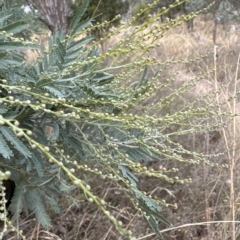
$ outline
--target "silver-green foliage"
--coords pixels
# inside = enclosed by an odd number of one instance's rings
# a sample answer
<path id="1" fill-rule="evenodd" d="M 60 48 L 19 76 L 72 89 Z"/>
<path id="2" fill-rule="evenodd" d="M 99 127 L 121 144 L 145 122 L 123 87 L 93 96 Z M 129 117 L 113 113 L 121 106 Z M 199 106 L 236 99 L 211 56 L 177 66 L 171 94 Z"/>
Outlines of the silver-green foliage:
<path id="1" fill-rule="evenodd" d="M 99 168 L 103 169 L 101 175 L 107 177 L 114 176 L 116 180 L 125 182 L 127 188 L 130 188 L 140 207 L 150 219 L 151 225 L 157 227 L 156 218 L 168 223 L 159 213 L 160 207 L 150 198 L 139 191 L 137 187 L 137 179 L 128 167 L 129 163 L 142 161 L 160 157 L 159 151 L 150 145 L 156 145 L 160 136 L 151 137 L 154 126 L 154 122 L 149 117 L 144 124 L 136 125 L 134 117 L 126 120 L 124 116 L 116 117 L 127 107 L 125 103 L 131 101 L 137 93 L 141 93 L 147 83 L 146 70 L 142 78 L 132 91 L 118 91 L 114 83 L 114 76 L 101 68 L 101 62 L 94 60 L 100 57 L 96 46 L 89 47 L 87 44 L 94 38 L 87 36 L 74 41 L 75 35 L 91 25 L 91 20 L 79 23 L 89 1 L 84 1 L 83 6 L 77 13 L 71 25 L 72 29 L 70 35 L 66 36 L 64 31 L 57 31 L 49 40 L 48 51 L 43 46 L 39 46 L 39 58 L 34 62 L 27 65 L 24 61 L 24 56 L 18 50 L 35 47 L 37 46 L 12 36 L 16 33 L 20 32 L 28 26 L 25 22 L 19 21 L 10 24 L 6 23 L 11 15 L 0 11 L 1 37 L 0 48 L 1 54 L 0 65 L 1 81 L 0 152 L 0 165 L 2 170 L 8 170 L 12 173 L 11 178 L 17 182 L 16 191 L 12 203 L 13 216 L 18 218 L 22 209 L 28 209 L 34 212 L 38 220 L 46 227 L 51 223 L 45 207 L 47 201 L 55 211 L 59 211 L 52 194 L 70 190 L 64 187 L 74 163 L 80 166 L 87 163 L 95 163 Z M 82 187 L 84 191 L 88 189 L 85 183 Z M 61 168 L 62 164 L 65 168 Z"/>
<path id="2" fill-rule="evenodd" d="M 187 150 L 173 141 L 170 137 L 215 129 L 222 125 L 216 121 L 210 126 L 206 120 L 218 119 L 217 106 L 213 104 L 201 105 L 207 98 L 214 97 L 214 92 L 190 102 L 176 113 L 159 116 L 160 112 L 197 84 L 205 76 L 198 76 L 167 96 L 143 109 L 144 101 L 173 81 L 173 77 L 156 83 L 162 72 L 171 62 L 164 62 L 148 57 L 141 57 L 153 48 L 156 41 L 168 29 L 177 26 L 187 20 L 182 17 L 150 29 L 146 27 L 158 20 L 158 15 L 150 19 L 142 26 L 134 29 L 128 38 L 122 40 L 105 54 L 99 54 L 98 45 L 89 34 L 95 26 L 91 26 L 91 19 L 80 22 L 89 1 L 85 0 L 73 20 L 69 34 L 65 35 L 64 30 L 56 32 L 49 40 L 47 47 L 41 46 L 37 47 L 38 57 L 35 62 L 25 63 L 22 48 L 36 48 L 35 44 L 14 37 L 13 32 L 18 24 L 22 31 L 27 25 L 21 21 L 13 23 L 15 27 L 9 27 L 7 14 L 0 12 L 0 22 L 5 30 L 0 33 L 0 55 L 0 170 L 11 172 L 11 177 L 17 184 L 12 206 L 14 217 L 19 218 L 22 209 L 27 209 L 35 213 L 38 220 L 46 227 L 51 223 L 46 208 L 47 203 L 54 211 L 60 212 L 55 196 L 73 190 L 72 184 L 81 189 L 89 201 L 95 203 L 110 220 L 122 235 L 127 235 L 131 240 L 131 233 L 109 212 L 110 206 L 92 192 L 90 186 L 76 173 L 80 171 L 98 175 L 104 179 L 111 179 L 132 201 L 136 211 L 146 219 L 154 231 L 160 236 L 158 229 L 158 221 L 170 224 L 160 213 L 161 206 L 169 206 L 161 199 L 155 200 L 138 189 L 138 179 L 136 173 L 157 178 L 169 182 L 183 183 L 188 182 L 172 176 L 178 169 L 147 169 L 142 163 L 154 160 L 160 161 L 164 158 L 197 163 L 201 160 L 210 163 L 210 157 Z M 140 50 L 143 52 L 138 59 L 126 63 L 128 57 Z M 151 77 L 148 73 L 148 65 L 158 66 L 158 70 Z M 143 110 L 143 114 L 131 114 L 136 106 Z M 172 127 L 178 131 L 167 134 L 166 130 Z M 111 60 L 110 66 L 103 67 L 107 59 Z M 138 32 L 149 31 L 137 36 Z"/>

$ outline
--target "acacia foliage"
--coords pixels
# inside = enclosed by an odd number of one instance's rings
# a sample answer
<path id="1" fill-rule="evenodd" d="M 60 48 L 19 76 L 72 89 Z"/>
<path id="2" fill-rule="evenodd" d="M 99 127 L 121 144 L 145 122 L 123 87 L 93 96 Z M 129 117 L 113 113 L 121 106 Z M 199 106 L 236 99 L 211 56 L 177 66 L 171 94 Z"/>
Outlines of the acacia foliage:
<path id="1" fill-rule="evenodd" d="M 51 32 L 64 28 L 70 31 L 70 23 L 72 18 L 80 7 L 84 0 L 65 0 L 61 1 L 47 0 L 38 1 L 34 0 L 16 0 L 25 7 L 29 7 L 30 12 L 35 13 L 41 21 L 48 27 Z M 120 23 L 121 17 L 116 18 L 117 15 L 122 15 L 126 14 L 129 8 L 129 4 L 128 1 L 116 0 L 98 1 L 100 0 L 90 0 L 88 9 L 84 14 L 83 19 L 92 19 L 92 24 L 102 23 L 107 20 L 109 23 L 97 28 L 91 30 L 94 35 L 96 39 L 104 36 L 112 26 L 118 26 Z"/>
<path id="2" fill-rule="evenodd" d="M 86 18 L 91 18 L 93 19 L 92 24 L 102 23 L 105 21 L 109 22 L 109 24 L 106 24 L 100 27 L 96 28 L 93 29 L 92 33 L 95 37 L 95 38 L 99 39 L 103 37 L 108 33 L 109 29 L 113 27 L 117 27 L 120 23 L 122 18 L 121 17 L 128 12 L 129 6 L 129 2 L 126 0 L 125 1 L 121 0 L 107 0 L 103 1 L 95 0 L 90 0 L 89 2 L 89 6 L 83 17 Z M 71 4 L 71 8 L 73 11 L 73 13 L 78 9 L 81 4 L 83 0 L 76 0 L 75 2 Z M 120 15 L 120 17 L 116 18 L 117 15 Z"/>
<path id="3" fill-rule="evenodd" d="M 168 29 L 177 26 L 189 18 L 181 17 L 163 24 L 148 28 L 157 21 L 162 12 L 151 18 L 140 27 L 134 28 L 127 38 L 121 40 L 104 54 L 98 52 L 98 44 L 89 33 L 101 24 L 92 26 L 92 19 L 82 20 L 90 1 L 84 0 L 72 20 L 69 33 L 59 30 L 50 37 L 47 47 L 37 45 L 13 35 L 29 27 L 25 22 L 19 21 L 9 24 L 8 20 L 11 15 L 4 11 L 0 11 L 0 77 L 0 170 L 11 172 L 11 179 L 17 183 L 12 205 L 13 218 L 19 218 L 22 210 L 26 209 L 34 213 L 43 226 L 48 227 L 51 222 L 46 205 L 59 214 L 60 209 L 57 203 L 57 196 L 65 194 L 77 186 L 82 190 L 86 199 L 96 205 L 114 225 L 121 235 L 134 239 L 131 233 L 112 214 L 110 205 L 93 192 L 81 173 L 95 174 L 104 179 L 111 179 L 122 192 L 132 201 L 135 213 L 146 219 L 156 234 L 161 235 L 158 229 L 158 222 L 170 224 L 161 214 L 161 208 L 171 206 L 162 199 L 154 199 L 138 188 L 138 175 L 153 177 L 172 183 L 189 183 L 189 179 L 178 179 L 175 175 L 178 169 L 149 169 L 143 164 L 153 160 L 161 162 L 165 159 L 195 163 L 202 161 L 211 164 L 212 157 L 187 150 L 173 140 L 172 136 L 184 135 L 219 128 L 223 123 L 218 121 L 218 104 L 203 104 L 208 99 L 214 99 L 214 92 L 190 102 L 180 110 L 170 114 L 161 114 L 165 108 L 177 101 L 180 96 L 198 84 L 204 76 L 198 76 L 155 103 L 147 101 L 174 80 L 174 76 L 169 79 L 161 79 L 162 71 L 168 66 L 177 62 L 157 60 L 148 56 L 149 51 L 156 46 L 156 42 Z M 28 48 L 37 49 L 39 54 L 37 59 L 30 63 L 25 61 L 23 50 Z M 129 23 L 107 34 L 106 39 L 116 34 L 123 28 L 127 28 L 134 18 Z M 148 71 L 149 66 L 157 66 L 156 72 L 151 76 Z M 166 129 L 172 128 L 177 130 L 166 135 Z M 128 60 L 134 53 L 137 58 Z M 133 110 L 138 110 L 138 114 L 132 114 Z M 106 65 L 107 59 L 111 65 Z M 182 2 L 176 2 L 177 6 Z"/>

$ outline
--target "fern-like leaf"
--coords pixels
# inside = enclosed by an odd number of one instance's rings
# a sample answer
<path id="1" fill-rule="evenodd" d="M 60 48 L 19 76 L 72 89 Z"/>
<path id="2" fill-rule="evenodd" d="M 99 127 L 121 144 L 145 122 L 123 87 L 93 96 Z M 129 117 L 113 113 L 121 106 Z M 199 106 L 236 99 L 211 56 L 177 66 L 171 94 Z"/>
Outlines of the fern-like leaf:
<path id="1" fill-rule="evenodd" d="M 146 217 L 147 221 L 155 233 L 158 237 L 162 238 L 162 236 L 160 232 L 159 231 L 158 227 L 158 223 L 156 219 L 152 216 L 148 216 Z"/>
<path id="2" fill-rule="evenodd" d="M 87 19 L 83 21 L 82 20 L 81 24 L 80 24 L 75 28 L 74 33 L 78 33 L 79 32 L 85 28 L 89 27 L 91 24 L 92 20 L 91 19 Z"/>
<path id="3" fill-rule="evenodd" d="M 0 24 L 1 24 L 12 16 L 12 14 L 8 12 L 2 11 L 0 13 Z"/>
<path id="4" fill-rule="evenodd" d="M 2 126 L 1 128 L 0 126 L 0 130 L 5 138 L 12 144 L 14 148 L 15 148 L 22 154 L 26 157 L 31 157 L 31 153 L 28 149 L 24 144 L 23 142 L 19 140 L 16 136 L 8 127 Z"/>
<path id="5" fill-rule="evenodd" d="M 43 175 L 43 169 L 41 163 L 37 157 L 33 152 L 32 155 L 31 159 L 34 165 L 35 169 L 36 170 L 39 177 L 43 177 L 44 173 Z"/>
<path id="6" fill-rule="evenodd" d="M 27 28 L 28 26 L 29 25 L 24 22 L 18 21 L 20 22 L 15 22 L 4 27 L 0 29 L 0 31 L 7 31 L 5 32 L 15 34 L 21 32 Z"/>
<path id="7" fill-rule="evenodd" d="M 53 198 L 46 195 L 46 197 L 45 195 L 46 199 L 51 206 L 52 208 L 55 212 L 56 213 L 60 214 L 61 212 L 61 210 L 59 206 L 58 205 L 58 204 Z"/>
<path id="8" fill-rule="evenodd" d="M 138 180 L 136 176 L 127 168 L 123 166 L 118 166 L 119 171 L 120 169 L 121 174 L 123 177 L 124 178 L 127 180 L 128 180 L 132 187 L 137 188 L 137 184 Z"/>
<path id="9" fill-rule="evenodd" d="M 0 136 L 0 153 L 4 158 L 9 159 L 13 156 L 13 152 L 12 151 L 8 146 L 5 140 L 3 138 L 1 133 Z"/>
<path id="10" fill-rule="evenodd" d="M 78 9 L 71 22 L 70 25 L 73 34 L 77 32 L 75 30 L 78 25 L 79 21 L 80 21 L 87 10 L 89 4 L 89 0 L 83 0 L 82 3 L 82 4 L 79 9 Z"/>
<path id="11" fill-rule="evenodd" d="M 25 44 L 21 42 L 16 42 L 6 41 L 4 42 L 0 42 L 0 49 L 1 51 L 14 50 L 23 50 L 28 48 L 29 49 L 37 49 L 38 47 L 38 45 L 36 44 Z"/>
<path id="12" fill-rule="evenodd" d="M 26 193 L 28 205 L 29 207 L 35 214 L 40 223 L 46 228 L 50 226 L 51 222 L 51 221 L 47 213 L 46 212 L 45 205 L 44 207 L 42 196 L 39 190 L 35 188 L 33 189 L 29 189 Z"/>
<path id="13" fill-rule="evenodd" d="M 15 219 L 19 219 L 21 211 L 22 211 L 24 204 L 24 186 L 26 185 L 26 181 L 22 179 L 23 180 L 18 181 L 18 184 L 17 184 L 15 189 L 13 198 L 12 200 L 11 207 L 13 214 L 13 218 Z"/>
<path id="14" fill-rule="evenodd" d="M 155 201 L 150 198 L 146 196 L 140 192 L 139 191 L 134 193 L 138 201 L 140 207 L 143 211 L 147 213 L 148 216 L 151 216 L 158 219 L 162 222 L 167 225 L 171 225 L 171 223 L 165 218 L 160 214 L 161 210 L 161 208 Z"/>
<path id="15" fill-rule="evenodd" d="M 45 89 L 54 95 L 54 96 L 58 97 L 63 98 L 64 96 L 60 91 L 53 87 L 47 86 L 42 87 Z"/>

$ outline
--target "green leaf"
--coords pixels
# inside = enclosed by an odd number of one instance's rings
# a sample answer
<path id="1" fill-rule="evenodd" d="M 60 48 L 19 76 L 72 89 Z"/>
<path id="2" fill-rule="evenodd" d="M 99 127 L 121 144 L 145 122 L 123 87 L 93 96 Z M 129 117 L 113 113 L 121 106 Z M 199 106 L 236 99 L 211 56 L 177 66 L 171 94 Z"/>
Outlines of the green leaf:
<path id="1" fill-rule="evenodd" d="M 140 80 L 134 87 L 134 89 L 137 89 L 144 85 L 148 82 L 148 77 L 147 76 L 148 70 L 147 66 L 145 66 L 142 76 Z"/>
<path id="2" fill-rule="evenodd" d="M 91 19 L 86 19 L 85 21 L 81 22 L 82 23 L 78 25 L 75 30 L 74 33 L 78 33 L 79 32 L 85 28 L 89 27 L 90 25 L 91 27 L 92 22 L 91 24 Z"/>
<path id="3" fill-rule="evenodd" d="M 13 59 L 9 57 L 4 57 L 6 58 L 1 59 L 0 64 L 0 68 L 5 69 L 3 68 L 7 69 L 5 68 L 9 67 L 9 65 L 17 65 L 21 64 L 21 61 Z"/>
<path id="4" fill-rule="evenodd" d="M 75 51 L 75 50 L 79 51 L 83 46 L 84 45 L 88 43 L 94 39 L 94 37 L 92 36 L 87 36 L 85 37 L 80 39 L 68 46 L 67 51 L 68 54 L 67 53 L 67 57 L 69 53 L 72 51 L 76 52 Z"/>
<path id="5" fill-rule="evenodd" d="M 45 207 L 43 203 L 43 199 L 39 189 L 35 188 L 34 189 L 30 189 L 26 192 L 26 196 L 29 208 L 34 212 L 37 218 L 40 222 L 45 228 L 49 227 L 51 223 L 51 221 L 46 211 Z"/>
<path id="6" fill-rule="evenodd" d="M 0 42 L 0 49 L 1 51 L 5 50 L 3 51 L 12 50 L 23 50 L 28 48 L 29 49 L 37 49 L 38 47 L 38 45 L 36 44 L 25 44 L 21 42 L 16 42 L 6 41 L 4 42 Z"/>
<path id="7" fill-rule="evenodd" d="M 59 187 L 60 191 L 69 193 L 71 191 L 77 188 L 76 187 L 76 186 L 71 185 L 67 184 L 63 179 L 59 184 Z"/>
<path id="8" fill-rule="evenodd" d="M 35 67 L 31 66 L 30 66 L 26 68 L 25 67 L 25 72 L 26 72 L 28 76 L 35 80 L 39 79 L 38 78 L 38 73 Z"/>
<path id="9" fill-rule="evenodd" d="M 61 212 L 61 211 L 60 207 L 59 207 L 57 202 L 51 197 L 46 195 L 47 196 L 45 196 L 48 203 L 50 203 L 50 204 L 52 208 L 55 212 L 56 213 L 60 214 Z"/>
<path id="10" fill-rule="evenodd" d="M 12 130 L 7 127 L 3 126 L 1 128 L 0 126 L 0 130 L 5 138 L 12 144 L 14 148 L 15 148 L 22 154 L 26 157 L 31 157 L 31 153 L 22 141 L 20 141 L 12 131 Z"/>
<path id="11" fill-rule="evenodd" d="M 2 31 L 7 31 L 5 32 L 10 33 L 14 34 L 22 32 L 24 29 L 28 28 L 29 25 L 24 22 L 23 22 L 19 21 L 21 22 L 16 22 L 8 25 L 0 29 L 0 33 Z"/>
<path id="12" fill-rule="evenodd" d="M 1 11 L 0 14 L 0 23 L 2 23 L 6 20 L 10 18 L 13 14 L 8 14 L 7 12 Z"/>
<path id="13" fill-rule="evenodd" d="M 79 9 L 76 12 L 70 24 L 70 29 L 71 27 L 72 31 L 73 34 L 77 32 L 75 30 L 79 23 L 79 21 L 80 21 L 87 10 L 89 4 L 89 0 L 83 0 L 81 5 Z"/>
<path id="14" fill-rule="evenodd" d="M 120 147 L 120 150 L 122 150 L 128 154 L 130 159 L 133 161 L 134 161 L 138 162 L 143 160 L 144 161 L 148 161 L 152 159 L 153 159 L 154 153 L 152 152 L 146 151 L 148 150 L 145 146 L 145 149 L 142 145 L 141 147 L 136 145 L 132 145 L 132 147 L 127 145 Z"/>
<path id="15" fill-rule="evenodd" d="M 154 217 L 152 216 L 148 216 L 146 217 L 147 221 L 153 230 L 155 234 L 161 238 L 163 237 L 161 233 L 159 231 L 158 227 L 158 223 Z"/>
<path id="16" fill-rule="evenodd" d="M 1 133 L 0 136 L 0 153 L 4 158 L 9 159 L 11 158 L 9 157 L 13 157 L 13 153 L 12 151 L 8 146 L 5 140 L 3 138 Z"/>
<path id="17" fill-rule="evenodd" d="M 36 87 L 39 88 L 40 88 L 47 85 L 51 84 L 53 81 L 52 79 L 40 79 L 40 80 L 36 82 Z"/>
<path id="18" fill-rule="evenodd" d="M 108 83 L 112 82 L 113 79 L 114 81 L 114 76 L 112 74 L 104 73 L 99 73 L 95 75 L 91 80 L 92 81 L 95 83 L 99 84 L 100 85 L 108 84 Z"/>
<path id="19" fill-rule="evenodd" d="M 123 177 L 124 178 L 129 181 L 131 185 L 135 188 L 137 188 L 137 184 L 138 180 L 136 176 L 127 168 L 123 166 L 120 166 L 119 164 L 118 168 L 120 171 Z"/>
<path id="20" fill-rule="evenodd" d="M 65 47 L 62 43 L 60 39 L 58 38 L 56 39 L 57 45 L 57 46 L 56 50 L 55 50 L 59 60 L 60 60 L 60 61 L 62 65 L 65 61 L 66 52 Z"/>
<path id="21" fill-rule="evenodd" d="M 24 188 L 26 184 L 27 184 L 25 180 L 21 179 L 17 184 L 15 189 L 14 194 L 11 205 L 11 208 L 13 212 L 13 218 L 15 219 L 19 219 L 21 213 L 24 205 Z"/>
<path id="22" fill-rule="evenodd" d="M 61 61 L 59 63 L 58 59 L 57 61 L 55 61 L 56 66 L 58 67 L 61 72 L 64 68 L 64 67 Z"/>
<path id="23" fill-rule="evenodd" d="M 64 138 L 64 143 L 65 141 L 64 147 L 64 151 L 66 151 L 66 152 L 73 149 L 78 156 L 79 156 L 78 159 L 82 161 L 85 160 L 86 156 L 84 155 L 84 151 L 83 149 L 85 145 L 84 144 L 80 144 L 82 143 L 77 139 L 73 137 L 69 137 L 67 134 L 67 132 L 62 132 L 62 135 L 64 134 L 64 136 L 62 136 Z"/>
<path id="24" fill-rule="evenodd" d="M 165 218 L 160 214 L 161 208 L 155 201 L 150 198 L 146 196 L 142 193 L 140 191 L 134 192 L 139 204 L 139 205 L 143 211 L 147 213 L 148 216 L 152 216 L 158 219 L 162 222 L 167 225 L 171 225 L 171 223 Z"/>
<path id="25" fill-rule="evenodd" d="M 43 175 L 43 169 L 41 163 L 37 157 L 33 152 L 32 155 L 31 159 L 34 165 L 36 171 L 39 177 L 43 177 L 44 173 Z M 41 157 L 40 155 L 39 157 Z"/>
<path id="26" fill-rule="evenodd" d="M 53 87 L 47 86 L 42 87 L 51 93 L 55 96 L 63 98 L 64 96 L 60 91 Z"/>

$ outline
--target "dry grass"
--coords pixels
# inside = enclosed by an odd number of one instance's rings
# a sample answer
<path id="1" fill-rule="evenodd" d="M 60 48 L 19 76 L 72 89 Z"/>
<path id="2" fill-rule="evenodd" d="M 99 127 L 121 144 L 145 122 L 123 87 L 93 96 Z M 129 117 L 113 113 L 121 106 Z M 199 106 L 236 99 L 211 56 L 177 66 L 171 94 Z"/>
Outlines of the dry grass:
<path id="1" fill-rule="evenodd" d="M 229 148 L 228 152 L 216 160 L 220 163 L 227 163 L 230 167 L 226 169 L 213 168 L 206 165 L 188 165 L 177 163 L 161 162 L 171 167 L 179 167 L 179 177 L 192 177 L 192 183 L 188 185 L 169 184 L 151 179 L 143 178 L 140 182 L 141 189 L 149 193 L 149 189 L 155 189 L 151 194 L 155 197 L 163 197 L 171 203 L 177 203 L 178 210 L 170 209 L 164 210 L 164 214 L 173 224 L 173 228 L 163 230 L 163 234 L 166 240 L 199 240 L 240 239 L 240 233 L 239 222 L 235 222 L 240 216 L 238 207 L 240 200 L 239 174 L 240 164 L 239 160 L 240 152 L 238 148 L 240 137 L 239 117 L 237 117 L 221 131 L 208 132 L 177 139 L 180 143 L 189 150 L 211 154 Z M 167 77 L 178 71 L 179 73 L 175 82 L 167 88 L 166 94 L 192 78 L 198 73 L 204 73 L 216 67 L 216 73 L 208 76 L 196 87 L 182 98 L 179 104 L 183 104 L 189 100 L 201 95 L 212 89 L 221 88 L 217 101 L 227 98 L 239 89 L 239 70 L 240 36 L 230 30 L 230 26 L 224 29 L 220 25 L 218 29 L 217 42 L 218 46 L 216 50 L 217 58 L 215 58 L 213 53 L 197 62 L 182 64 L 177 64 L 166 71 L 162 77 Z M 63 209 L 63 214 L 54 216 L 53 221 L 53 227 L 47 230 L 43 229 L 38 223 L 30 218 L 22 218 L 19 225 L 29 240 L 47 239 L 90 240 L 125 240 L 118 237 L 111 225 L 93 205 L 84 201 L 81 192 L 75 191 L 76 202 L 72 203 L 71 198 L 67 197 L 59 200 Z M 163 38 L 159 40 L 160 46 L 150 53 L 157 58 L 162 60 L 171 59 L 192 58 L 203 55 L 208 51 L 214 51 L 212 32 L 214 24 L 211 20 L 205 21 L 203 17 L 198 17 L 195 21 L 195 32 L 188 32 L 185 25 L 168 31 Z M 100 195 L 113 206 L 123 211 L 128 210 L 131 204 L 116 188 L 112 182 L 104 182 L 99 179 L 91 179 L 92 189 Z M 129 215 L 129 219 L 116 212 L 117 218 L 134 231 L 138 239 L 151 240 L 158 239 L 149 228 L 147 224 L 134 215 Z M 239 99 L 235 99 L 224 109 L 234 114 L 239 111 L 240 103 Z M 114 45 L 118 40 L 126 36 L 126 32 L 122 32 L 117 36 L 109 41 L 105 47 Z M 5 239 L 18 239 L 10 234 Z M 151 162 L 156 167 L 161 167 L 158 162 Z M 162 229 L 166 226 L 160 225 L 158 228 Z M 35 57 L 29 55 L 29 59 Z"/>

